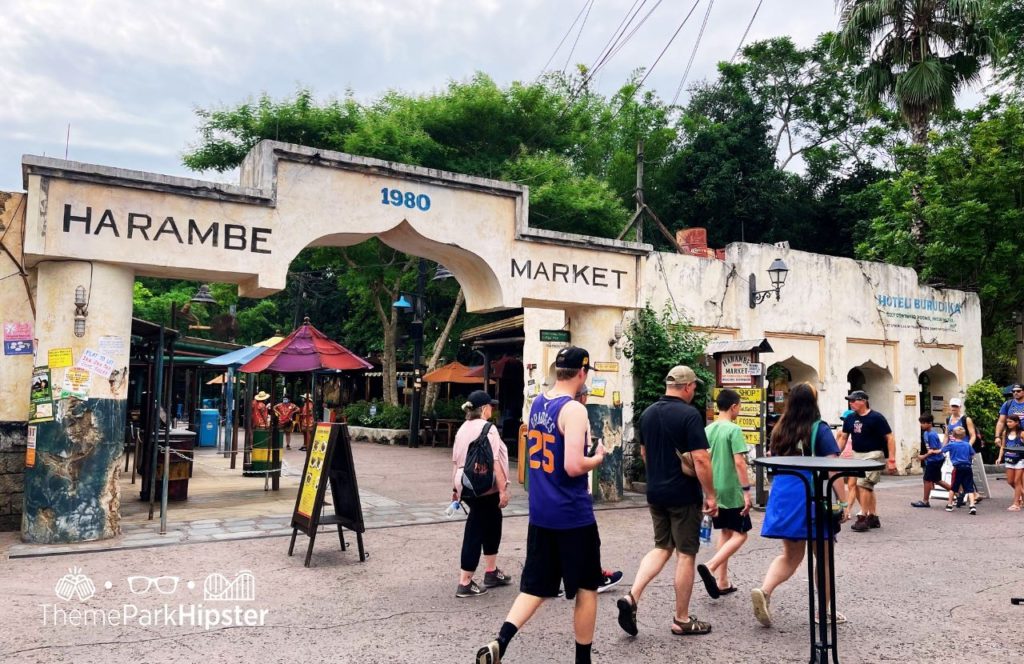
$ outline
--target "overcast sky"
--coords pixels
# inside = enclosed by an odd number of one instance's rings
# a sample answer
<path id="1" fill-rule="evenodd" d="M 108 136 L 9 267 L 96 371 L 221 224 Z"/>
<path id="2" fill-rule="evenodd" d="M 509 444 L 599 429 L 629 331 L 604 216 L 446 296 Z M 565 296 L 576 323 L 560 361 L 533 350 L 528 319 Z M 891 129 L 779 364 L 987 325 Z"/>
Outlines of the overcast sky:
<path id="1" fill-rule="evenodd" d="M 280 98 L 302 86 L 311 88 L 318 98 L 341 97 L 350 88 L 359 100 L 369 100 L 390 89 L 423 94 L 482 70 L 501 84 L 536 78 L 583 7 L 586 0 L 354 0 L 273 2 L 266 0 L 3 0 L 5 22 L 0 84 L 0 190 L 21 190 L 21 155 L 63 156 L 69 123 L 68 159 L 169 174 L 194 176 L 181 165 L 181 155 L 196 138 L 194 109 L 231 106 L 264 92 Z M 651 17 L 599 75 L 597 88 L 606 93 L 618 87 L 633 69 L 650 66 L 695 2 L 688 0 L 663 0 Z M 800 45 L 810 44 L 818 33 L 835 28 L 834 2 L 827 0 L 765 0 L 746 41 L 788 34 Z M 713 77 L 716 62 L 732 57 L 758 0 L 716 0 L 687 81 Z M 570 49 L 581 25 L 579 21 L 548 69 L 561 69 L 566 62 L 592 64 L 631 6 L 634 0 L 595 0 L 570 60 Z M 646 82 L 667 102 L 675 95 L 710 1 L 702 0 Z"/>

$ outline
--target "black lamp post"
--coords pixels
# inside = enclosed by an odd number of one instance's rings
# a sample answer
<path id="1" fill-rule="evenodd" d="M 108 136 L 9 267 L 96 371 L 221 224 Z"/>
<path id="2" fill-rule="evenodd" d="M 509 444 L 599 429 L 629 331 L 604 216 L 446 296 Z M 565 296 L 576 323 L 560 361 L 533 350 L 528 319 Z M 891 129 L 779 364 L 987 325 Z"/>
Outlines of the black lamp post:
<path id="1" fill-rule="evenodd" d="M 424 331 L 423 327 L 425 314 L 425 295 L 427 264 L 425 260 L 420 257 L 418 265 L 417 284 L 416 292 L 411 303 L 401 294 L 396 302 L 391 306 L 400 310 L 412 310 L 413 318 L 410 328 L 410 335 L 414 341 L 413 358 L 413 389 L 410 422 L 409 447 L 414 448 L 419 447 L 419 434 L 421 419 L 422 373 L 422 355 Z"/>
<path id="2" fill-rule="evenodd" d="M 749 287 L 749 306 L 752 310 L 759 304 L 765 301 L 771 294 L 775 295 L 777 301 L 781 301 L 780 291 L 786 280 L 789 270 L 785 263 L 780 259 L 776 258 L 772 263 L 768 269 L 769 275 L 773 288 L 767 290 L 759 291 L 756 288 L 756 278 L 754 274 L 750 274 L 748 281 Z"/>

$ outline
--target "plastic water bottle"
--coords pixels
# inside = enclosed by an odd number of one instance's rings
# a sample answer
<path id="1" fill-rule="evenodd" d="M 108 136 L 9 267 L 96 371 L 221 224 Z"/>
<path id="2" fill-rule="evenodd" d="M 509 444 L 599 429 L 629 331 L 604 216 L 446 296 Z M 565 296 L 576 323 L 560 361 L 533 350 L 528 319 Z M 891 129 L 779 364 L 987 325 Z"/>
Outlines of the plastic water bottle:
<path id="1" fill-rule="evenodd" d="M 711 544 L 711 535 L 713 523 L 712 517 L 708 514 L 705 514 L 701 522 L 700 529 L 700 533 L 699 537 L 701 542 L 705 544 Z"/>
<path id="2" fill-rule="evenodd" d="M 451 519 L 460 509 L 461 503 L 457 500 L 453 500 L 451 504 L 445 509 L 445 514 L 447 518 Z"/>

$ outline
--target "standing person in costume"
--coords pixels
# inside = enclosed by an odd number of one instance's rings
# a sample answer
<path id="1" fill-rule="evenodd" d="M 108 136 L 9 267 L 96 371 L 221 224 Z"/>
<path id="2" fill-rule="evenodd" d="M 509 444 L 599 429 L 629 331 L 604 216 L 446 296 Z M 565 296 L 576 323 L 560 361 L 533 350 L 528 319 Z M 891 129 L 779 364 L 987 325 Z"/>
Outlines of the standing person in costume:
<path id="1" fill-rule="evenodd" d="M 301 452 L 311 448 L 316 422 L 314 411 L 313 401 L 310 393 L 302 394 L 303 402 L 298 418 L 300 429 L 303 435 L 303 445 L 300 449 Z"/>
<path id="2" fill-rule="evenodd" d="M 254 397 L 251 407 L 252 428 L 257 429 L 266 429 L 270 427 L 270 414 L 267 402 L 270 397 L 269 394 L 261 390 Z"/>
<path id="3" fill-rule="evenodd" d="M 277 416 L 279 425 L 284 434 L 286 442 L 286 449 L 291 450 L 290 443 L 292 433 L 295 427 L 295 417 L 300 409 L 285 395 L 281 402 L 274 406 L 274 414 Z"/>

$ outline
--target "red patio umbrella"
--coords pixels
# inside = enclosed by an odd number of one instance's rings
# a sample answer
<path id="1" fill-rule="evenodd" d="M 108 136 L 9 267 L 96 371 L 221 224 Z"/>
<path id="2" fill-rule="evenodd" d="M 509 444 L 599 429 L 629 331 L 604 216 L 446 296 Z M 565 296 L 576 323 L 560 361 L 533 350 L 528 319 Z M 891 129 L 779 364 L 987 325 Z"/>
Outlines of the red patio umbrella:
<path id="1" fill-rule="evenodd" d="M 268 371 L 287 373 L 309 372 L 320 369 L 355 370 L 373 368 L 371 364 L 329 338 L 310 324 L 307 317 L 301 326 L 284 339 L 241 367 L 239 371 L 249 373 Z"/>

